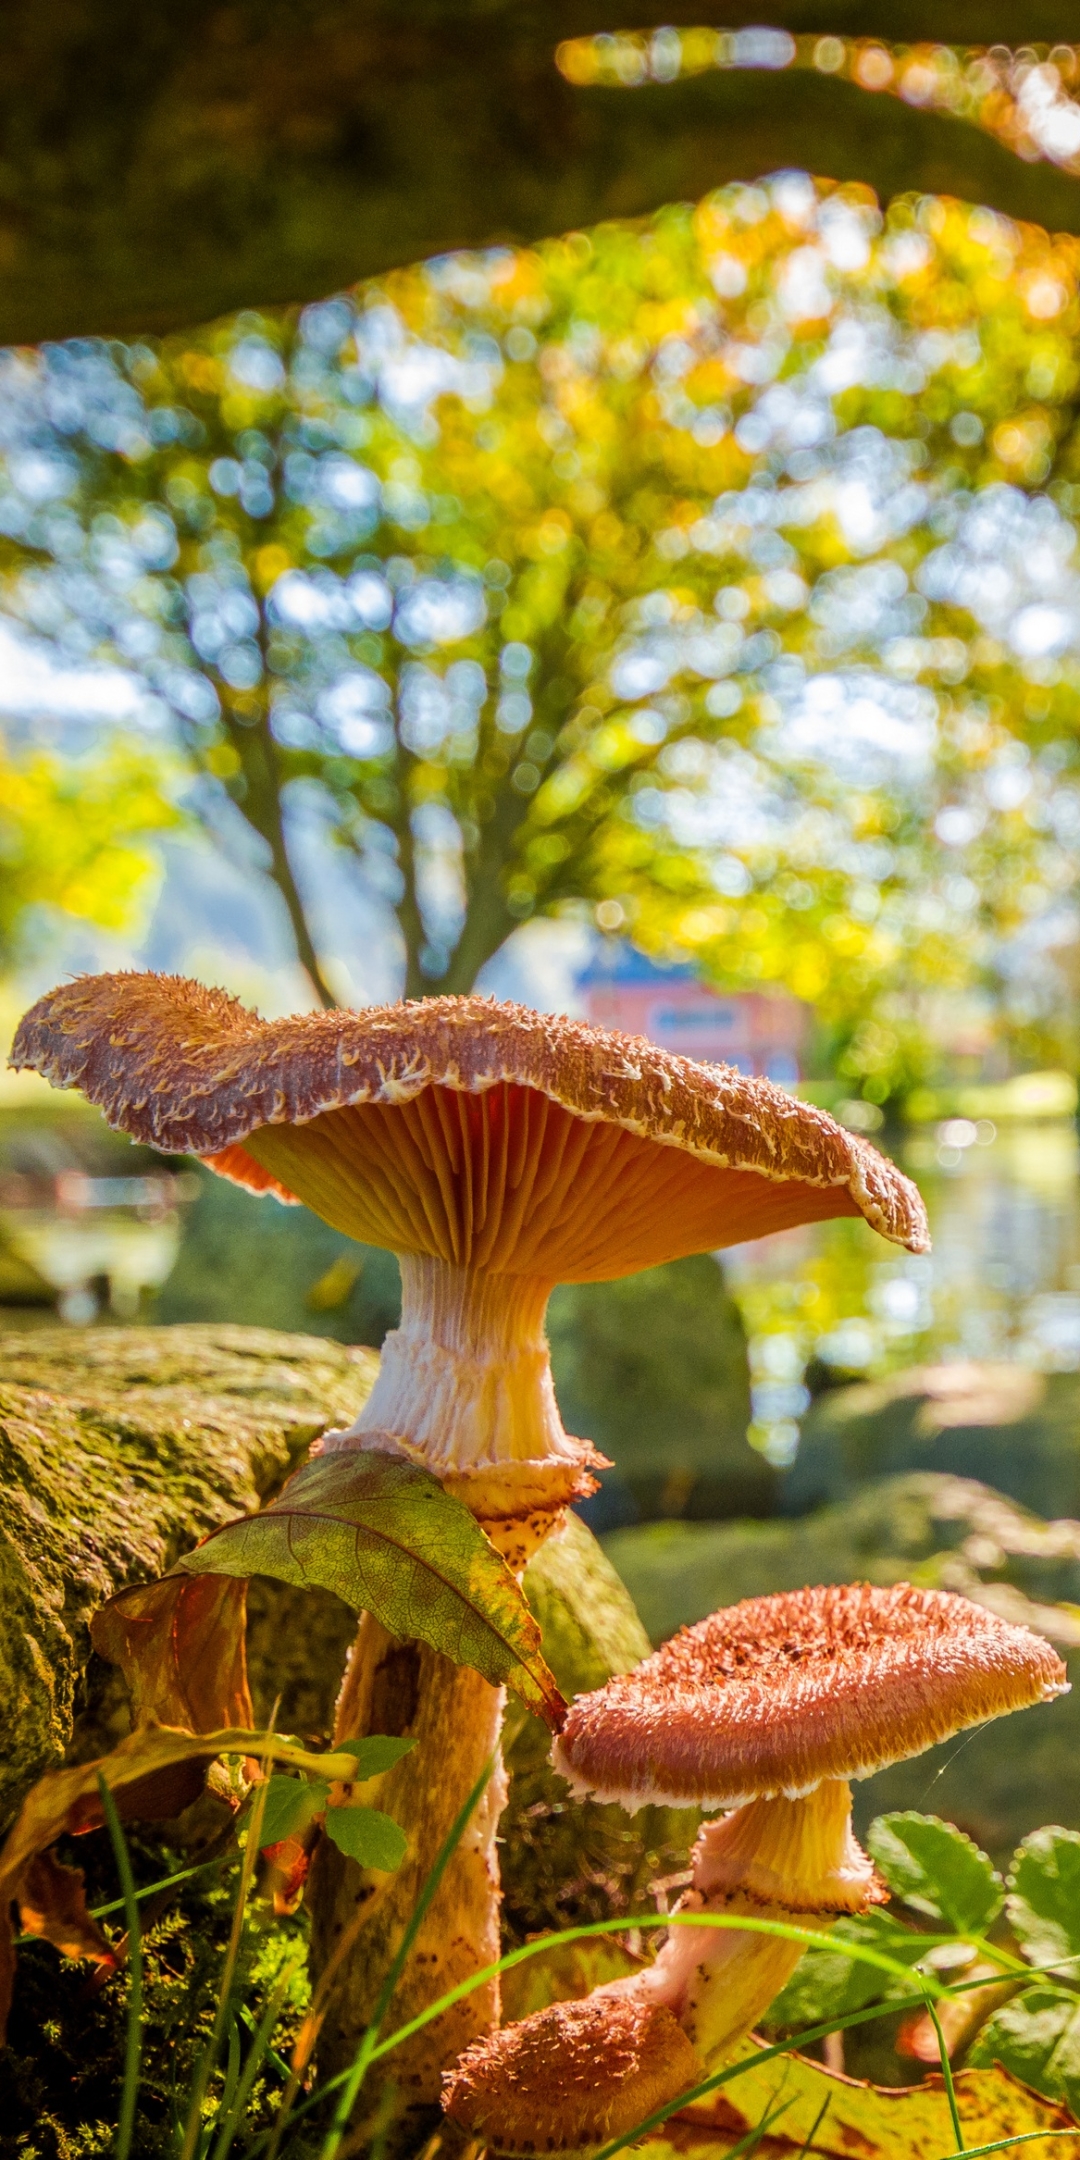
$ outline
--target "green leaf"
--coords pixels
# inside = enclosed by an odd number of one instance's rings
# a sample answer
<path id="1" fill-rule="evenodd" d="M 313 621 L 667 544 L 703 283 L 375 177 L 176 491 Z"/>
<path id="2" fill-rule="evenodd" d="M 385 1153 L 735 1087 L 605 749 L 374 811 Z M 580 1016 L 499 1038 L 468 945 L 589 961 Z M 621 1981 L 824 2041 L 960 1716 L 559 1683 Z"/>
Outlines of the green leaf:
<path id="1" fill-rule="evenodd" d="M 261 1828 L 259 1832 L 260 1849 L 264 1850 L 290 1836 L 301 1835 L 326 1805 L 330 1789 L 328 1783 L 320 1778 L 306 1782 L 282 1774 L 274 1774 L 267 1780 Z"/>
<path id="2" fill-rule="evenodd" d="M 1032 2089 L 1054 2099 L 1063 2098 L 1075 2115 L 1080 2111 L 1080 1997 L 1055 1985 L 1037 1985 L 1029 1988 L 999 2009 L 978 2034 L 966 2058 L 972 2066 L 989 2066 L 997 2062 Z"/>
<path id="3" fill-rule="evenodd" d="M 1004 1887 L 989 1858 L 960 1829 L 935 1817 L 899 1811 L 879 1817 L 871 1824 L 867 1839 L 868 1850 L 892 1891 L 916 1910 L 963 1934 L 982 1933 L 1002 1908 Z"/>
<path id="4" fill-rule="evenodd" d="M 1017 1850 L 1009 1880 L 1008 1917 L 1025 1956 L 1034 1964 L 1050 1965 L 1080 1956 L 1080 1833 L 1048 1825 L 1032 1833 Z M 1069 1976 L 1080 1981 L 1080 1963 L 1070 1965 Z"/>
<path id="5" fill-rule="evenodd" d="M 392 1871 L 399 1866 L 407 1849 L 407 1838 L 398 1824 L 386 1814 L 373 1809 L 345 1807 L 328 1809 L 325 1820 L 326 1833 L 342 1852 L 366 1867 Z"/>
<path id="6" fill-rule="evenodd" d="M 371 1735 L 336 1743 L 336 1752 L 352 1754 L 356 1760 L 356 1782 L 362 1782 L 388 1771 L 416 1746 L 415 1739 Z"/>
<path id="7" fill-rule="evenodd" d="M 224 1525 L 178 1563 L 174 1574 L 269 1575 L 298 1586 L 327 1588 L 358 1610 L 369 1610 L 392 1634 L 425 1643 L 496 1684 L 506 1683 L 527 1705 L 556 1727 L 566 1707 L 540 1649 L 540 1632 L 513 1575 L 464 1504 L 449 1494 L 432 1474 L 400 1458 L 379 1452 L 350 1451 L 317 1458 L 297 1471 L 277 1498 L 259 1513 Z"/>
<path id="8" fill-rule="evenodd" d="M 925 1952 L 924 1939 L 873 1908 L 861 1916 L 838 1920 L 830 1935 L 836 1949 L 806 1951 L 787 1984 L 770 2007 L 766 2023 L 772 2031 L 795 2030 L 846 2015 L 874 2001 L 905 1992 L 904 1983 L 844 1954 L 843 1943 L 871 1945 L 913 1966 Z"/>

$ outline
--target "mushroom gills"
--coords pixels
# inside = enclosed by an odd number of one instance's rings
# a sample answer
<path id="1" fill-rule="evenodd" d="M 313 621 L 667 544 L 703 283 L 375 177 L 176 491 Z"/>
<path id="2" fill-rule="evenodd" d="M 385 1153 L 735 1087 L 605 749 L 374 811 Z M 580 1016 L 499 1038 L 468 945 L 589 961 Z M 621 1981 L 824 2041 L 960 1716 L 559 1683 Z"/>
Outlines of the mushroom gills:
<path id="1" fill-rule="evenodd" d="M 692 1885 L 676 1909 L 679 1913 L 704 1912 L 806 1925 L 818 1916 L 857 1912 L 886 1895 L 851 1826 L 851 1791 L 845 1780 L 827 1780 L 802 1798 L 758 1798 L 703 1828 L 694 1847 Z M 669 2007 L 700 2057 L 708 2064 L 727 2055 L 750 2030 L 789 1979 L 806 1945 L 753 1931 L 675 1926 L 649 1973 L 619 1985 L 642 1987 L 651 1999 Z"/>

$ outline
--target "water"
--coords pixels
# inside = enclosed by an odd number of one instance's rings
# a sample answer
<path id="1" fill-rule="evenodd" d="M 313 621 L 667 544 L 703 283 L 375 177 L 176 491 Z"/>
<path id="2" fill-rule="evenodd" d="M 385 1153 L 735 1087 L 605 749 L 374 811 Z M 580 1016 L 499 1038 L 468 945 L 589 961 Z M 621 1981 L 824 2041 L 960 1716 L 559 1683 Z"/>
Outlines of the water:
<path id="1" fill-rule="evenodd" d="M 954 1119 L 930 1131 L 900 1136 L 886 1149 L 919 1185 L 927 1204 L 933 1242 L 930 1255 L 911 1255 L 887 1244 L 862 1222 L 848 1219 L 791 1231 L 732 1250 L 724 1260 L 748 1327 L 754 1389 L 753 1443 L 781 1466 L 793 1460 L 815 1361 L 851 1377 L 874 1376 L 906 1366 L 971 1361 L 1028 1365 L 1043 1372 L 1080 1370 L 1080 1154 L 1073 1120 L 1002 1127 Z"/>

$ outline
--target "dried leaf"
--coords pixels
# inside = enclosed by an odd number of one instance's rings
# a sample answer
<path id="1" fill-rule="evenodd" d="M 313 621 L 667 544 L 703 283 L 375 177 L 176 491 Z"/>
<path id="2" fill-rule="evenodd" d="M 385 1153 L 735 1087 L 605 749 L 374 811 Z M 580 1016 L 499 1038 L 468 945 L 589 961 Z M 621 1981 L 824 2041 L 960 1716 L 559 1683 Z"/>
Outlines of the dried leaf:
<path id="1" fill-rule="evenodd" d="M 784 2112 L 755 2148 L 756 2160 L 791 2160 L 799 2154 L 828 2156 L 828 2160 L 942 2160 L 957 2148 L 943 2081 L 934 2074 L 919 2086 L 904 2088 L 877 2087 L 843 2077 L 795 2053 L 755 2063 L 712 2098 L 685 2110 L 644 2146 L 650 2160 L 668 2160 L 676 2155 L 696 2155 L 702 2160 L 722 2160 L 777 2106 Z M 954 2080 L 966 2146 L 972 2148 L 1028 2132 L 1072 2130 L 1074 2118 L 1062 2107 L 1031 2092 L 1003 2068 L 962 2071 Z M 1069 2147 L 1037 2139 L 1021 2150 L 1033 2160 L 1058 2160 Z"/>
<path id="2" fill-rule="evenodd" d="M 262 1856 L 267 1866 L 265 1886 L 272 1900 L 274 1913 L 279 1917 L 291 1914 L 297 1907 L 309 1873 L 312 1852 L 318 1833 L 317 1826 L 312 1824 L 304 1837 L 290 1836 L 262 1850 Z"/>
<path id="3" fill-rule="evenodd" d="M 179 1562 L 172 1575 L 270 1575 L 299 1586 L 329 1589 L 358 1610 L 369 1610 L 391 1634 L 425 1643 L 496 1684 L 505 1683 L 552 1727 L 558 1726 L 566 1707 L 542 1655 L 540 1633 L 515 1578 L 469 1511 L 428 1472 L 389 1454 L 356 1451 L 329 1455 L 304 1465 L 289 1481 L 278 1498 L 259 1513 L 223 1526 Z"/>
<path id="4" fill-rule="evenodd" d="M 200 1732 L 252 1723 L 252 1709 L 247 1683 L 244 1641 L 247 1583 L 225 1576 L 191 1577 L 171 1574 L 161 1580 L 123 1591 L 93 1615 L 91 1638 L 98 1653 L 121 1667 L 132 1695 L 135 1716 L 139 1724 L 158 1723 Z"/>
<path id="5" fill-rule="evenodd" d="M 88 1958 L 102 1964 L 113 1962 L 110 1946 L 86 1907 L 83 1871 L 61 1863 L 52 1851 L 40 1852 L 25 1870 L 16 1897 L 23 1929 L 49 1942 L 71 1959 Z"/>
<path id="6" fill-rule="evenodd" d="M 112 1792 L 122 1819 L 143 1818 L 166 1811 L 161 1803 L 168 1792 L 174 1798 L 193 1772 L 198 1789 L 207 1763 L 222 1753 L 283 1761 L 291 1767 L 338 1780 L 355 1776 L 355 1758 L 345 1754 L 315 1755 L 282 1738 L 245 1729 L 228 1729 L 202 1734 L 154 1725 L 138 1727 L 106 1757 L 45 1774 L 30 1791 L 0 1853 L 0 2044 L 5 2030 L 15 1966 L 10 1912 L 12 1903 L 26 1895 L 31 1907 L 49 1886 L 39 1870 L 40 1859 L 62 1834 L 79 1834 L 101 1826 L 104 1818 L 98 1786 L 99 1773 Z M 67 1889 L 69 1920 L 73 1910 Z M 93 1954 L 80 1947 L 78 1955 Z"/>

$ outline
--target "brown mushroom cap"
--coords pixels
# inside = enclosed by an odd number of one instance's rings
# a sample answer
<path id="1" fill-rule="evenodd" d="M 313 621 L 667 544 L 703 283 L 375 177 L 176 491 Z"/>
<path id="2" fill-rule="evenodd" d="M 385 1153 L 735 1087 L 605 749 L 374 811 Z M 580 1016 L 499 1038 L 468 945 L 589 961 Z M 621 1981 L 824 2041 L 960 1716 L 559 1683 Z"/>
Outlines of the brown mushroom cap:
<path id="1" fill-rule="evenodd" d="M 915 1187 L 868 1143 L 766 1081 L 669 1055 L 646 1041 L 476 996 L 302 1015 L 266 1023 L 224 993 L 174 977 L 132 973 L 81 978 L 43 997 L 22 1019 L 11 1063 L 36 1068 L 58 1086 L 78 1086 L 119 1129 L 166 1152 L 193 1153 L 248 1188 L 304 1202 L 346 1234 L 377 1246 L 556 1281 L 606 1279 L 815 1219 L 860 1214 L 885 1237 L 919 1251 L 928 1245 L 924 1208 Z"/>
<path id="2" fill-rule="evenodd" d="M 688 2090 L 703 2073 L 697 2055 L 669 2009 L 630 1992 L 602 1988 L 580 2001 L 556 2004 L 472 2044 L 444 2078 L 444 2110 L 455 2122 L 502 2154 L 541 2154 L 599 2145 L 632 2129 L 654 2110 Z"/>
<path id="3" fill-rule="evenodd" d="M 804 1795 L 826 1780 L 859 1778 L 918 1753 L 969 1726 L 1067 1691 L 1066 1666 L 1046 1641 L 957 1595 L 900 1584 L 883 1590 L 864 1585 L 819 1587 L 743 1601 L 681 1632 L 637 1669 L 574 1701 L 554 1751 L 555 1764 L 580 1790 L 636 1808 L 648 1801 L 737 1807 L 754 1798 Z"/>

